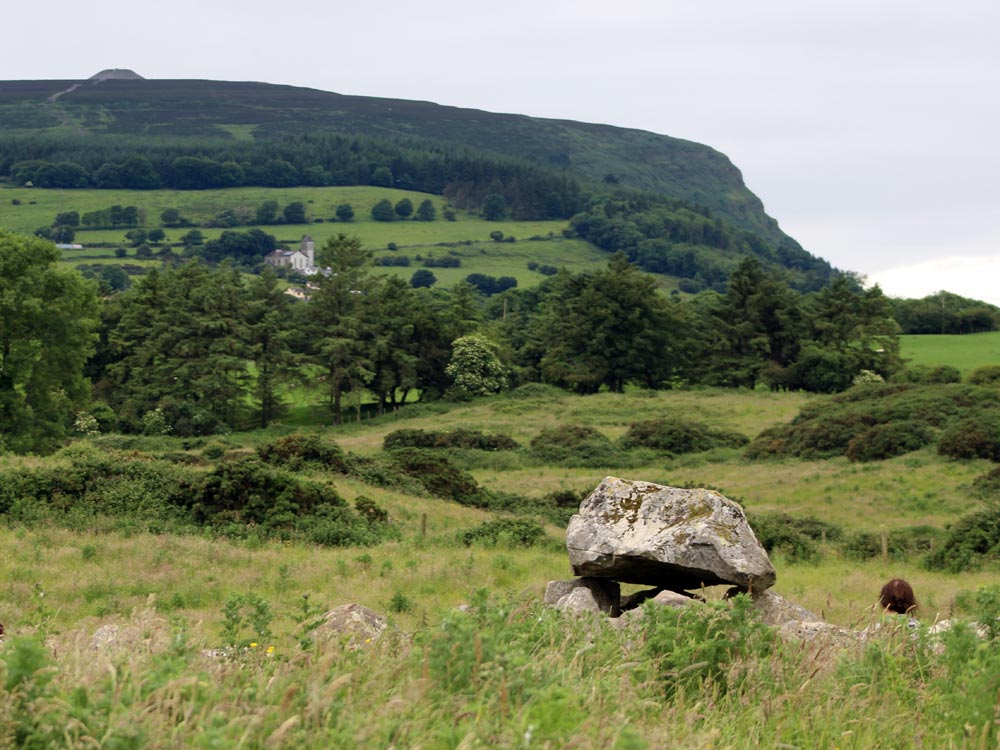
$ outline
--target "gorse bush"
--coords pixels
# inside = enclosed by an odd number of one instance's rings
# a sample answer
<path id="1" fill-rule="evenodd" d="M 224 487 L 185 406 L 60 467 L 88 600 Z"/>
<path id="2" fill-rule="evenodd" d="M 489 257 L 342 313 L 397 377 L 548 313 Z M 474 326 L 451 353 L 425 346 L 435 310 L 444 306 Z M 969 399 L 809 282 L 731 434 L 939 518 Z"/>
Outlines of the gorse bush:
<path id="1" fill-rule="evenodd" d="M 1000 504 L 993 503 L 982 509 L 964 516 L 949 527 L 945 539 L 925 561 L 929 569 L 957 573 L 978 568 L 988 562 L 996 560 L 1000 554 Z"/>
<path id="2" fill-rule="evenodd" d="M 262 460 L 271 464 L 279 464 L 288 470 L 297 470 L 308 464 L 313 464 L 330 471 L 346 473 L 347 464 L 344 452 L 339 446 L 314 434 L 293 433 L 259 447 L 258 452 Z"/>
<path id="3" fill-rule="evenodd" d="M 895 383 L 930 384 L 959 383 L 962 379 L 961 372 L 955 367 L 948 365 L 933 366 L 921 365 L 912 365 L 899 371 L 892 376 L 891 381 Z"/>
<path id="4" fill-rule="evenodd" d="M 541 525 L 534 521 L 525 519 L 500 518 L 485 522 L 462 533 L 462 542 L 467 546 L 477 543 L 488 546 L 521 547 L 532 547 L 545 539 L 545 532 Z"/>
<path id="5" fill-rule="evenodd" d="M 840 527 L 814 518 L 798 518 L 782 513 L 751 514 L 747 513 L 747 519 L 759 542 L 768 553 L 779 552 L 785 555 L 790 562 L 813 562 L 819 559 L 820 553 L 818 543 L 822 541 L 835 542 L 842 538 L 843 532 Z"/>
<path id="6" fill-rule="evenodd" d="M 119 527 L 133 531 L 139 529 L 158 533 L 166 531 L 183 532 L 206 526 L 227 536 L 244 537 L 252 533 L 266 537 L 299 538 L 325 545 L 369 544 L 395 534 L 377 508 L 363 508 L 361 516 L 352 511 L 332 487 L 276 469 L 251 456 L 223 462 L 206 474 L 166 460 L 143 460 L 107 451 L 100 452 L 84 444 L 74 449 L 69 465 L 3 471 L 0 475 L 0 513 L 15 522 L 30 523 L 45 520 L 72 527 L 95 528 Z"/>
<path id="7" fill-rule="evenodd" d="M 861 462 L 887 459 L 917 450 L 932 442 L 934 435 L 928 423 L 916 420 L 901 420 L 872 426 L 849 440 L 845 454 L 850 460 Z"/>
<path id="8" fill-rule="evenodd" d="M 618 452 L 612 441 L 607 436 L 591 427 L 579 425 L 561 425 L 543 430 L 530 442 L 530 453 L 535 459 L 547 463 L 575 466 L 609 466 L 615 462 Z"/>
<path id="9" fill-rule="evenodd" d="M 746 457 L 756 459 L 773 456 L 817 459 L 848 455 L 857 460 L 869 460 L 904 453 L 932 442 L 936 429 L 943 429 L 942 439 L 961 420 L 984 414 L 995 415 L 1000 408 L 1000 394 L 993 389 L 957 384 L 919 385 L 901 384 L 864 384 L 825 401 L 808 405 L 789 423 L 764 430 L 747 446 Z"/>
<path id="10" fill-rule="evenodd" d="M 990 409 L 977 412 L 955 422 L 942 432 L 938 445 L 938 452 L 942 455 L 957 459 L 978 458 L 1000 461 L 1000 409 Z"/>
<path id="11" fill-rule="evenodd" d="M 621 441 L 621 447 L 627 450 L 640 447 L 676 454 L 680 454 L 704 451 L 719 447 L 741 447 L 749 442 L 749 437 L 733 431 L 717 430 L 701 423 L 675 418 L 661 418 L 631 424 L 627 432 Z"/>
<path id="12" fill-rule="evenodd" d="M 973 490 L 977 496 L 984 500 L 991 501 L 1000 501 L 1000 467 L 993 469 L 985 474 L 978 477 L 973 481 Z"/>
<path id="13" fill-rule="evenodd" d="M 487 435 L 478 430 L 460 429 L 445 431 L 427 431 L 419 429 L 403 429 L 389 433 L 384 439 L 382 447 L 386 450 L 408 447 L 413 448 L 460 448 L 489 451 L 512 450 L 519 448 L 519 444 L 507 435 L 499 434 Z"/>
<path id="14" fill-rule="evenodd" d="M 985 365 L 975 369 L 969 373 L 967 380 L 970 384 L 977 385 L 995 385 L 1000 383 L 1000 365 Z"/>
<path id="15" fill-rule="evenodd" d="M 473 476 L 454 466 L 446 457 L 435 451 L 415 448 L 400 448 L 389 453 L 391 460 L 401 472 L 417 480 L 429 494 L 469 505 L 482 505 L 482 499 L 479 486 Z"/>

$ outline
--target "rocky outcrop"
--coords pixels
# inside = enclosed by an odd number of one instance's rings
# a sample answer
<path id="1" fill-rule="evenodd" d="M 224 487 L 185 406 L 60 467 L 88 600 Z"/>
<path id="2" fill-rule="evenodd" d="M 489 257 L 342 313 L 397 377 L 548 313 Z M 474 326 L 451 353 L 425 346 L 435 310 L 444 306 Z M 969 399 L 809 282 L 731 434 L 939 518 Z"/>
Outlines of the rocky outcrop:
<path id="1" fill-rule="evenodd" d="M 339 606 L 329 611 L 322 616 L 320 624 L 311 632 L 315 640 L 333 640 L 340 641 L 350 648 L 364 648 L 377 642 L 389 628 L 388 620 L 385 616 L 360 604 L 352 603 Z"/>
<path id="2" fill-rule="evenodd" d="M 756 538 L 738 504 L 711 490 L 674 488 L 646 482 L 607 477 L 582 503 L 578 514 L 573 516 L 567 529 L 567 547 L 573 571 L 578 575 L 651 585 L 675 591 L 729 583 L 751 592 L 760 592 L 774 585 L 776 574 L 765 551 Z"/>

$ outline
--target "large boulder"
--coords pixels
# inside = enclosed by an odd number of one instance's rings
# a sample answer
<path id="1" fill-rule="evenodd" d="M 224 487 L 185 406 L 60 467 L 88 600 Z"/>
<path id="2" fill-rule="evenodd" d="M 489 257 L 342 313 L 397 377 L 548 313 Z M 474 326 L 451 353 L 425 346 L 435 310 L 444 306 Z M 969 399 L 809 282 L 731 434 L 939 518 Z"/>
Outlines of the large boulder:
<path id="1" fill-rule="evenodd" d="M 717 492 L 703 489 L 685 489 L 608 477 L 582 502 L 579 512 L 571 518 L 567 531 L 567 549 L 575 575 L 603 578 L 629 583 L 648 584 L 676 591 L 720 584 L 731 584 L 751 592 L 760 592 L 774 585 L 776 574 L 766 552 L 755 537 L 740 506 Z"/>

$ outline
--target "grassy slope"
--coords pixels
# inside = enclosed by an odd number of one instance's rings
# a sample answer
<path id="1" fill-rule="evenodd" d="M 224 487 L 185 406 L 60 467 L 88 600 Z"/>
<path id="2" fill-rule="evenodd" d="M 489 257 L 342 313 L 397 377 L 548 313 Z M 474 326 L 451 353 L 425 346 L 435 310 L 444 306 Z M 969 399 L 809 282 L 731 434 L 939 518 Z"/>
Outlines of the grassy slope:
<path id="1" fill-rule="evenodd" d="M 106 694 L 119 727 L 138 726 L 164 746 L 193 745 L 219 735 L 223 746 L 283 746 L 280 738 L 302 747 L 375 740 L 380 745 L 439 747 L 522 747 L 526 731 L 550 732 L 555 746 L 585 747 L 747 747 L 817 746 L 905 748 L 920 742 L 921 721 L 888 737 L 871 729 L 883 716 L 908 714 L 914 703 L 929 709 L 940 695 L 920 692 L 934 674 L 911 678 L 909 648 L 871 664 L 820 646 L 777 651 L 736 702 L 696 691 L 667 700 L 637 669 L 630 641 L 569 622 L 542 628 L 523 657 L 510 650 L 504 681 L 474 670 L 471 687 L 441 696 L 439 664 L 429 671 L 426 644 L 408 653 L 298 650 L 303 603 L 315 611 L 353 601 L 390 614 L 394 624 L 433 639 L 437 624 L 481 588 L 517 605 L 507 625 L 536 621 L 534 608 L 548 580 L 570 577 L 561 528 L 549 527 L 550 544 L 534 549 L 464 547 L 456 536 L 489 516 L 453 503 L 387 491 L 335 476 L 336 489 L 350 501 L 362 493 L 387 508 L 403 539 L 370 549 L 325 549 L 279 544 L 232 544 L 195 537 L 128 535 L 48 528 L 0 528 L 0 588 L 8 634 L 45 633 L 56 658 L 56 686 L 66 694 L 87 688 L 91 701 L 76 716 L 99 715 Z M 859 466 L 840 461 L 748 464 L 730 450 L 677 459 L 660 459 L 641 466 L 576 469 L 531 465 L 501 452 L 481 458 L 474 474 L 485 485 L 534 495 L 561 488 L 590 489 L 606 474 L 666 482 L 691 482 L 719 487 L 753 511 L 782 510 L 864 529 L 947 522 L 968 509 L 967 483 L 989 466 L 984 462 L 949 462 L 925 451 L 890 462 Z M 544 426 L 559 422 L 589 424 L 617 438 L 631 421 L 673 412 L 750 434 L 790 418 L 815 395 L 705 390 L 561 397 L 533 402 L 494 397 L 451 408 L 423 405 L 390 417 L 323 431 L 347 449 L 371 455 L 392 429 L 463 427 L 508 432 L 524 445 Z M 957 593 L 995 582 L 995 570 L 954 576 L 928 572 L 911 563 L 853 562 L 828 553 L 819 564 L 791 564 L 777 556 L 777 592 L 840 625 L 857 626 L 873 619 L 872 604 L 884 579 L 901 575 L 914 583 L 925 622 L 950 614 Z M 268 602 L 274 615 L 271 658 L 254 651 L 233 663 L 207 661 L 197 650 L 220 646 L 223 605 L 232 593 L 254 594 Z M 945 747 L 963 732 L 964 719 L 939 719 L 924 739 L 924 747 Z M 585 702 L 587 721 L 539 717 L 546 709 L 563 715 L 566 690 Z M 118 645 L 95 652 L 90 639 L 99 626 L 117 626 Z M 221 437 L 230 446 L 254 446 L 274 436 L 275 430 Z M 544 666 L 549 682 L 519 683 L 531 663 Z M 472 634 L 465 654 L 452 651 L 450 659 L 480 661 Z M 156 437 L 149 448 L 180 447 L 180 440 Z M 55 459 L 0 459 L 29 465 Z M 210 720 L 215 711 L 227 718 L 216 727 Z"/>
<path id="2" fill-rule="evenodd" d="M 901 355 L 913 364 L 930 366 L 949 365 L 957 368 L 965 375 L 982 365 L 1000 364 L 1000 331 L 965 335 L 905 335 L 900 337 Z"/>
<path id="3" fill-rule="evenodd" d="M 233 587 L 271 587 L 282 563 L 295 570 L 293 590 L 281 595 L 282 607 L 290 607 L 299 593 L 312 592 L 336 603 L 353 598 L 383 611 L 396 589 L 409 592 L 416 609 L 401 620 L 430 618 L 480 585 L 510 591 L 539 590 L 549 578 L 568 575 L 564 552 L 558 548 L 562 529 L 551 528 L 554 548 L 527 553 L 455 546 L 455 533 L 486 518 L 482 512 L 437 500 L 407 496 L 341 478 L 334 483 L 349 500 L 361 493 L 386 506 L 404 533 L 404 540 L 370 551 L 378 578 L 360 590 L 357 558 L 363 551 L 268 547 L 262 551 L 220 545 L 215 570 L 199 581 L 200 540 L 150 539 L 136 547 L 134 542 L 55 531 L 30 533 L 52 541 L 58 552 L 46 553 L 49 543 L 15 544 L 14 563 L 3 574 L 15 619 L 31 612 L 33 575 L 46 586 L 65 590 L 55 598 L 64 626 L 87 614 L 129 610 L 152 592 L 162 599 L 179 590 L 187 615 L 211 618 L 224 592 Z M 988 469 L 987 461 L 949 462 L 926 450 L 890 461 L 859 465 L 843 460 L 746 463 L 736 451 L 720 451 L 673 459 L 661 457 L 639 465 L 574 468 L 538 466 L 510 453 L 485 454 L 471 469 L 479 482 L 488 487 L 537 497 L 559 489 L 590 490 L 607 474 L 671 484 L 693 484 L 718 488 L 753 512 L 779 511 L 831 521 L 849 530 L 876 531 L 923 524 L 945 525 L 974 506 L 967 491 L 971 480 Z M 558 423 L 587 424 L 617 439 L 632 421 L 668 414 L 695 416 L 712 425 L 751 434 L 792 417 L 811 398 L 804 395 L 711 391 L 566 396 L 541 403 L 495 398 L 447 409 L 418 406 L 394 416 L 322 430 L 346 449 L 363 454 L 376 453 L 387 433 L 400 428 L 444 429 L 461 427 L 508 433 L 525 446 L 543 427 Z M 880 565 L 847 563 L 829 557 L 820 566 L 784 566 L 779 558 L 779 591 L 793 594 L 807 607 L 826 610 L 835 621 L 847 622 L 876 591 L 879 577 L 904 570 L 921 593 L 933 591 L 932 606 L 946 610 L 954 592 L 972 581 L 933 574 L 903 563 L 885 571 Z M 84 544 L 131 551 L 102 554 L 95 559 L 107 566 L 99 576 L 80 571 L 64 581 L 57 581 L 61 560 L 74 558 Z M 231 446 L 254 446 L 274 435 L 273 431 L 231 435 L 223 440 Z M 143 561 L 141 547 L 179 551 L 164 568 L 162 551 Z M 137 568 L 150 574 L 127 585 L 110 583 Z M 98 582 L 82 601 L 71 592 L 85 580 Z M 244 573 L 228 569 L 227 559 L 243 561 Z M 428 538 L 420 538 L 420 517 L 428 516 Z M 457 578 L 452 571 L 468 563 L 473 570 Z M 41 459 L 6 459 L 31 463 Z"/>

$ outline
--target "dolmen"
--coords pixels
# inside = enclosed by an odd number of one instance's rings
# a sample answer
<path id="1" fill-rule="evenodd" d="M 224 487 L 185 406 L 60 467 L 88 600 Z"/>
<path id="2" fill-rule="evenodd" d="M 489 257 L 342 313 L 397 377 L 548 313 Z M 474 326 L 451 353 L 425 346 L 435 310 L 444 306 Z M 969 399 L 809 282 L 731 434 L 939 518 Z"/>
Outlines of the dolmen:
<path id="1" fill-rule="evenodd" d="M 568 523 L 566 542 L 569 558 L 576 580 L 550 582 L 544 601 L 561 609 L 600 611 L 614 617 L 652 597 L 669 604 L 679 604 L 705 586 L 725 585 L 757 596 L 775 584 L 776 572 L 738 504 L 713 490 L 670 487 L 647 482 L 608 477 L 582 502 L 578 513 Z M 645 584 L 652 588 L 624 598 L 620 593 L 620 583 Z"/>

